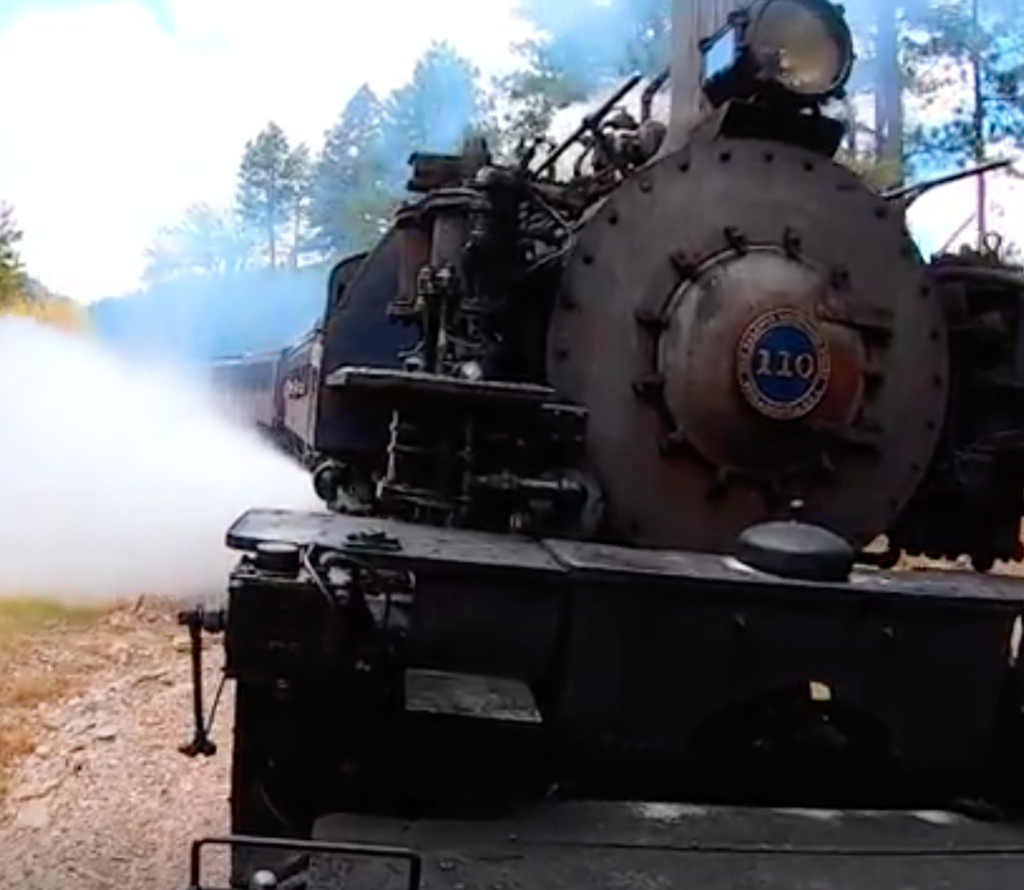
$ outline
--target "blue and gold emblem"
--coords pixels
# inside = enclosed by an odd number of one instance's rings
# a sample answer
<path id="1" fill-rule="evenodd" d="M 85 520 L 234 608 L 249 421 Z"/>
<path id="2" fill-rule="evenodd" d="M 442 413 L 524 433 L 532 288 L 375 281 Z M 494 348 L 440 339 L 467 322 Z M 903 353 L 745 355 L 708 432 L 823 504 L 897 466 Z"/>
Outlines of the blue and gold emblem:
<path id="1" fill-rule="evenodd" d="M 820 403 L 827 390 L 831 371 L 828 344 L 810 319 L 798 310 L 783 308 L 765 312 L 753 320 L 744 331 L 738 343 L 736 367 L 740 389 L 748 403 L 763 416 L 778 420 L 792 420 L 806 416 Z"/>

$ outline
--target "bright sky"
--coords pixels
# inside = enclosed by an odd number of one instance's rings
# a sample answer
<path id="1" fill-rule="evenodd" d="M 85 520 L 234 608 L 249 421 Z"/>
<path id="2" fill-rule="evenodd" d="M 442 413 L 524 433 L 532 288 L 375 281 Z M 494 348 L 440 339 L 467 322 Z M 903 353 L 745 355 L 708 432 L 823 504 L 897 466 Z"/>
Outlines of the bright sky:
<path id="1" fill-rule="evenodd" d="M 942 248 L 949 239 L 960 231 L 951 246 L 975 242 L 977 231 L 973 216 L 977 203 L 976 180 L 972 178 L 938 188 L 920 198 L 911 208 L 909 215 L 910 229 L 923 250 L 932 251 Z M 1019 247 L 1024 249 L 1024 183 L 1001 172 L 986 174 L 987 210 L 986 228 L 990 230 L 995 229 Z M 1015 163 L 1015 169 L 1019 170 L 1021 165 Z"/>
<path id="2" fill-rule="evenodd" d="M 432 39 L 446 38 L 487 71 L 507 66 L 512 42 L 526 34 L 511 12 L 516 0 L 396 0 L 361 2 L 334 0 L 0 0 L 0 83 L 4 84 L 0 122 L 0 196 L 14 204 L 26 237 L 22 248 L 30 270 L 51 288 L 86 301 L 130 291 L 138 282 L 144 250 L 158 226 L 175 220 L 189 202 L 229 200 L 241 146 L 270 119 L 276 119 L 292 137 L 317 144 L 349 96 L 365 79 L 382 91 L 406 81 L 415 60 Z M 914 214 L 915 231 L 928 247 L 938 246 L 972 210 L 972 185 L 950 187 L 921 201 Z M 1006 228 L 1024 242 L 1024 203 L 993 187 L 994 202 L 1004 206 Z"/>
<path id="3" fill-rule="evenodd" d="M 243 143 L 270 119 L 276 119 L 292 137 L 317 144 L 352 92 L 364 81 L 384 91 L 407 80 L 415 60 L 433 39 L 447 39 L 487 71 L 508 65 L 511 42 L 524 36 L 523 26 L 512 16 L 513 0 L 395 0 L 359 2 L 336 0 L 0 0 L 0 82 L 3 86 L 0 120 L 0 196 L 14 205 L 25 236 L 22 252 L 31 271 L 53 289 L 86 301 L 130 291 L 137 284 L 144 250 L 157 226 L 171 222 L 193 201 L 223 202 L 231 196 L 236 165 Z"/>

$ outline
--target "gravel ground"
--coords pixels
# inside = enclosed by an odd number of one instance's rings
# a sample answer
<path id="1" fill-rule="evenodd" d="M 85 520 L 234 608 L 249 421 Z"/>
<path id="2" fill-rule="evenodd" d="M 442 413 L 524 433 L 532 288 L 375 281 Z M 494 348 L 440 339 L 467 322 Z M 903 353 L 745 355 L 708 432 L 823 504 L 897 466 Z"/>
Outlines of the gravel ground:
<path id="1" fill-rule="evenodd" d="M 159 606 L 138 607 L 110 615 L 99 627 L 40 638 L 28 657 L 34 666 L 51 661 L 83 679 L 66 699 L 37 706 L 31 721 L 35 750 L 17 763 L 8 778 L 6 799 L 0 809 L 0 871 L 5 886 L 24 890 L 183 890 L 187 885 L 188 844 L 195 837 L 226 832 L 232 694 L 225 690 L 213 734 L 220 747 L 216 757 L 191 760 L 177 752 L 177 746 L 191 738 L 191 688 L 186 641 L 173 621 L 173 610 Z M 206 649 L 208 703 L 219 678 L 222 651 L 214 639 Z M 223 886 L 225 866 L 211 855 L 211 876 Z"/>

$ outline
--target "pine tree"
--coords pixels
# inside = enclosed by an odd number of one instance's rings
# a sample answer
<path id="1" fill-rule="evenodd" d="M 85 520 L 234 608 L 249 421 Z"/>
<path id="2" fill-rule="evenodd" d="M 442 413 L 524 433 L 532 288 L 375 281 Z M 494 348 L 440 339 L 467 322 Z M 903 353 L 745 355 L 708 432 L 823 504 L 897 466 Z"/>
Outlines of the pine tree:
<path id="1" fill-rule="evenodd" d="M 478 133 L 486 127 L 488 104 L 480 83 L 480 73 L 469 60 L 462 56 L 447 42 L 434 42 L 416 63 L 410 81 L 392 93 L 385 104 L 383 156 L 389 167 L 390 185 L 400 188 L 408 175 L 407 160 L 412 151 L 457 153 L 465 138 Z"/>
<path id="2" fill-rule="evenodd" d="M 23 234 L 15 221 L 13 208 L 6 204 L 0 204 L 0 308 L 8 308 L 23 301 L 26 295 L 26 284 L 27 280 L 19 249 Z"/>
<path id="3" fill-rule="evenodd" d="M 915 8 L 911 23 L 916 28 L 904 38 L 905 53 L 913 72 L 914 92 L 919 103 L 917 122 L 907 132 L 910 164 L 924 171 L 982 163 L 996 156 L 1018 151 L 1024 144 L 1024 10 L 1018 0 L 941 0 L 927 7 Z M 977 239 L 980 243 L 989 230 L 986 176 L 975 178 Z"/>
<path id="4" fill-rule="evenodd" d="M 1015 0 L 942 0 L 918 12 L 913 21 L 918 34 L 905 38 L 906 51 L 917 79 L 916 90 L 923 104 L 922 119 L 909 134 L 913 155 L 933 165 L 956 166 L 985 160 L 990 147 L 1018 148 L 1024 144 L 1024 15 Z"/>
<path id="5" fill-rule="evenodd" d="M 312 198 L 311 194 L 313 181 L 314 165 L 310 149 L 304 144 L 299 144 L 288 155 L 286 166 L 286 180 L 289 184 L 290 208 L 289 207 L 290 237 L 289 264 L 293 268 L 297 268 L 303 253 L 310 245 L 310 219 Z"/>
<path id="6" fill-rule="evenodd" d="M 161 228 L 146 252 L 146 264 L 143 275 L 144 282 L 149 285 L 178 278 L 192 276 L 233 274 L 245 268 L 253 253 L 252 235 L 240 226 L 236 214 L 222 211 L 206 203 L 189 205 L 179 223 Z"/>
<path id="7" fill-rule="evenodd" d="M 256 137 L 246 143 L 238 172 L 237 205 L 242 220 L 260 234 L 264 241 L 270 267 L 277 268 L 282 237 L 294 217 L 294 210 L 302 183 L 296 179 L 300 169 L 282 127 L 271 121 Z"/>
<path id="8" fill-rule="evenodd" d="M 537 37 L 522 44 L 518 49 L 525 63 L 523 86 L 546 87 L 557 108 L 590 98 L 607 86 L 636 72 L 649 76 L 657 74 L 669 63 L 671 50 L 671 22 L 672 0 L 570 0 L 556 5 L 542 0 L 523 0 L 518 11 L 538 32 Z"/>
<path id="9" fill-rule="evenodd" d="M 350 99 L 336 122 L 327 133 L 324 146 L 313 170 L 309 216 L 316 246 L 328 252 L 343 253 L 366 248 L 379 236 L 397 197 L 385 187 L 386 163 L 382 131 L 385 113 L 384 105 L 367 84 L 363 85 Z"/>

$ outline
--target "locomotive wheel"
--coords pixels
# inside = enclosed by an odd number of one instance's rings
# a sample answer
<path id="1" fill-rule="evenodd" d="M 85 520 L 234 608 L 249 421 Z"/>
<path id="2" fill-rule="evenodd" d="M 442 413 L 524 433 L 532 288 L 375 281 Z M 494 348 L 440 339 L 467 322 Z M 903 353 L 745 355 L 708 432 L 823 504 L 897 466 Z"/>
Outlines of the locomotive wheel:
<path id="1" fill-rule="evenodd" d="M 605 200 L 584 226 L 565 270 L 562 292 L 553 311 L 548 344 L 548 377 L 563 397 L 587 407 L 591 467 L 605 489 L 612 535 L 645 546 L 729 551 L 741 529 L 802 500 L 807 520 L 824 523 L 862 548 L 890 525 L 919 483 L 936 446 L 946 407 L 948 349 L 943 308 L 924 278 L 924 264 L 905 228 L 903 216 L 840 164 L 795 147 L 761 141 L 721 139 L 695 142 L 641 170 Z"/>

